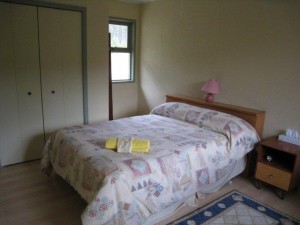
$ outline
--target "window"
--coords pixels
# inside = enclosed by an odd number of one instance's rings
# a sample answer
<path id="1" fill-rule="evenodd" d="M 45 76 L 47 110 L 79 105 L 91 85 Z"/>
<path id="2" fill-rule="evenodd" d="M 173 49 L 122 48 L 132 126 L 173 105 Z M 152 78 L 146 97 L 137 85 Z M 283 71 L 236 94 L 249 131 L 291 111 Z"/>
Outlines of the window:
<path id="1" fill-rule="evenodd" d="M 132 20 L 119 19 L 111 18 L 109 21 L 109 31 L 111 38 L 111 44 L 110 42 L 111 49 L 111 64 L 112 82 L 130 82 L 134 81 L 134 48 L 135 44 L 134 40 L 135 32 L 135 22 Z"/>

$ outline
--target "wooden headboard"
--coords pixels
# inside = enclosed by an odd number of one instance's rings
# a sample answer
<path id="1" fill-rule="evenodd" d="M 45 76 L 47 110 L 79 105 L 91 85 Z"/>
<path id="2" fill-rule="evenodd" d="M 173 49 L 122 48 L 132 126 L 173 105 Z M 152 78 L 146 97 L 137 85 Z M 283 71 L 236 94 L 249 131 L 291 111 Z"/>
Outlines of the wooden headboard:
<path id="1" fill-rule="evenodd" d="M 259 136 L 262 137 L 264 123 L 265 115 L 265 111 L 252 109 L 243 107 L 226 104 L 214 102 L 215 103 L 208 103 L 200 99 L 190 97 L 173 95 L 166 95 L 166 102 L 179 102 L 186 103 L 192 105 L 210 109 L 219 111 L 233 115 L 243 119 L 252 125 L 256 130 Z"/>

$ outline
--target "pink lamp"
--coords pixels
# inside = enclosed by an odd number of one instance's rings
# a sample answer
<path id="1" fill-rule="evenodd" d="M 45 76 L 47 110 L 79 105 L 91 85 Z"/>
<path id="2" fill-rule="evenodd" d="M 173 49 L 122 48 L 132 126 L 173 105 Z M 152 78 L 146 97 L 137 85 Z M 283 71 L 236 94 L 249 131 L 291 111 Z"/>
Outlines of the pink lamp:
<path id="1" fill-rule="evenodd" d="M 211 79 L 207 81 L 203 86 L 201 90 L 207 93 L 206 98 L 205 97 L 206 102 L 211 103 L 215 102 L 214 101 L 214 95 L 219 93 L 219 88 L 220 90 L 219 83 L 218 81 L 214 79 Z"/>

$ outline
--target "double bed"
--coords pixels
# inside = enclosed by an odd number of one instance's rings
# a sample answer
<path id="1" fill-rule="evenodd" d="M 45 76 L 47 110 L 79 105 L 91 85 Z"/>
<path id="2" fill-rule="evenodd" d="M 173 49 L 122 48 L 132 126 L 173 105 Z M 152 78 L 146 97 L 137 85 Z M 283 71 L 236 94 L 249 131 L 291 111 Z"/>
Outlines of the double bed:
<path id="1" fill-rule="evenodd" d="M 70 184 L 82 197 L 87 202 L 87 206 L 81 216 L 83 225 L 118 224 L 136 225 L 141 224 L 152 224 L 172 213 L 183 203 L 196 197 L 196 193 L 204 194 L 217 191 L 228 181 L 250 167 L 245 158 L 259 141 L 263 126 L 264 112 L 245 108 L 220 104 L 210 104 L 191 98 L 176 96 L 167 96 L 167 102 L 154 108 L 149 115 L 137 116 L 87 125 L 69 127 L 59 130 L 50 137 L 45 146 L 42 159 L 42 170 L 49 175 L 53 170 Z M 152 144 L 148 153 L 120 153 L 105 148 L 105 142 L 109 137 L 147 139 Z"/>

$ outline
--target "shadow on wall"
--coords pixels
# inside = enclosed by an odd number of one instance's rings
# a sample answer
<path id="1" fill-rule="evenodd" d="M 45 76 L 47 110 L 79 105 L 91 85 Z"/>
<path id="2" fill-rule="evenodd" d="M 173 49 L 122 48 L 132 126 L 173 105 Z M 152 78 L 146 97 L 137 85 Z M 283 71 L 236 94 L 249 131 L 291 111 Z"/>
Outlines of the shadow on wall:
<path id="1" fill-rule="evenodd" d="M 184 96 L 193 97 L 204 100 L 206 95 L 206 93 L 201 90 L 201 89 L 206 82 L 207 81 L 200 81 L 198 82 L 189 83 L 189 84 L 185 86 L 178 86 L 174 87 L 172 82 L 167 85 L 169 86 L 165 86 L 164 89 L 165 90 L 162 94 L 158 95 L 153 93 L 154 94 L 147 94 L 142 90 L 140 90 L 138 102 L 138 114 L 141 115 L 147 114 L 155 107 L 160 104 L 164 103 L 166 100 L 165 96 L 168 95 L 179 95 Z M 216 101 L 218 101 L 218 97 L 216 97 Z M 147 96 L 148 98 L 145 97 Z M 151 96 L 150 98 L 148 97 Z"/>

